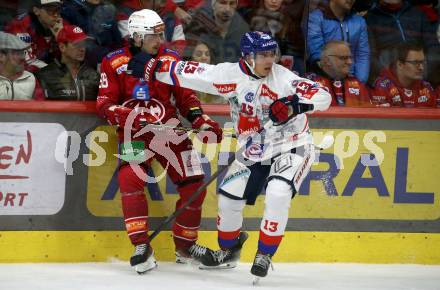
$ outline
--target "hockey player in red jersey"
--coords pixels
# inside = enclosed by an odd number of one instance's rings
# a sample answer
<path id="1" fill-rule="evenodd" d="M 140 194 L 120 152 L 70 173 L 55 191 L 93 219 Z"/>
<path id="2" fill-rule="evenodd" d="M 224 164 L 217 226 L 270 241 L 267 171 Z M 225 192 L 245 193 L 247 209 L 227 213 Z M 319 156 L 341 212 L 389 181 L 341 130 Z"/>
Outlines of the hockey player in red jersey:
<path id="1" fill-rule="evenodd" d="M 142 128 L 145 123 L 180 125 L 177 116 L 178 112 L 189 121 L 194 129 L 209 130 L 216 138 L 201 138 L 205 142 L 221 142 L 222 130 L 217 123 L 204 114 L 199 101 L 192 90 L 175 87 L 158 82 L 149 87 L 142 78 L 145 61 L 153 57 L 162 60 L 179 60 L 174 52 L 163 47 L 163 39 L 164 23 L 157 13 L 151 10 L 145 9 L 133 13 L 128 20 L 128 27 L 130 38 L 130 46 L 110 53 L 103 59 L 101 67 L 101 77 L 97 102 L 97 113 L 111 124 L 118 126 L 119 140 L 123 149 L 129 144 L 134 148 L 140 144 L 146 156 L 145 161 L 138 164 L 135 160 L 123 161 L 119 169 L 118 179 L 120 188 L 123 213 L 128 236 L 135 247 L 135 251 L 129 262 L 138 273 L 145 273 L 156 266 L 152 248 L 149 243 L 148 208 L 144 188 L 147 176 L 146 168 L 154 157 L 160 163 L 176 186 L 180 196 L 176 204 L 177 208 L 187 200 L 195 190 L 202 185 L 204 174 L 198 155 L 187 136 L 174 132 L 161 134 L 152 130 L 136 137 L 150 125 Z M 205 252 L 206 248 L 196 244 L 201 218 L 201 208 L 206 192 L 204 192 L 189 205 L 176 219 L 172 229 L 176 252 L 176 262 L 186 263 L 190 260 L 198 261 Z M 136 114 L 140 107 L 142 113 Z M 165 140 L 171 136 L 173 140 Z M 122 149 L 120 155 L 125 156 Z"/>

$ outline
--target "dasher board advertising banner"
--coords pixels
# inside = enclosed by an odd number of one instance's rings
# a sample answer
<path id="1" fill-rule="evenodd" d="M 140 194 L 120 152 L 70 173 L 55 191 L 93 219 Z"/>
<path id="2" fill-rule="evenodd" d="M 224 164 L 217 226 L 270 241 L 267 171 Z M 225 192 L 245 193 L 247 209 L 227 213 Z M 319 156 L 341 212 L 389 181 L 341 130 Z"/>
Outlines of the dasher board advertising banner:
<path id="1" fill-rule="evenodd" d="M 64 154 L 67 147 L 67 139 L 59 138 L 65 130 L 62 125 L 55 123 L 26 123 L 2 122 L 0 128 L 0 215 L 54 215 L 60 211 L 65 201 L 66 181 L 66 175 L 64 165 L 56 160 L 56 155 Z"/>

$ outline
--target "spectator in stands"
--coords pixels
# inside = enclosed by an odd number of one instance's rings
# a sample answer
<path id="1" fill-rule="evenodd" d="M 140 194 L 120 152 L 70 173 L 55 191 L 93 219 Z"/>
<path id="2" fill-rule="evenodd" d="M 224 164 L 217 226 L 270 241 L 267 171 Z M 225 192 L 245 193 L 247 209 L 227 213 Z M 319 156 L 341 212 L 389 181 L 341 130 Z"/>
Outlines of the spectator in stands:
<path id="1" fill-rule="evenodd" d="M 4 30 L 5 26 L 12 21 L 15 15 L 17 15 L 18 5 L 17 1 L 14 1 L 0 0 L 0 31 Z"/>
<path id="2" fill-rule="evenodd" d="M 416 107 L 436 107 L 440 105 L 436 95 L 430 83 L 423 80 L 424 71 L 426 64 L 426 59 L 422 46 L 409 43 L 402 43 L 397 48 L 397 57 L 390 67 L 383 69 L 379 77 L 376 81 L 374 91 L 372 94 L 372 103 L 381 106 Z"/>
<path id="3" fill-rule="evenodd" d="M 87 0 L 83 1 L 71 0 L 64 0 L 61 12 L 61 16 L 73 25 L 79 26 L 86 34 L 94 39 L 94 41 L 88 41 L 89 47 L 87 46 L 86 63 L 92 67 L 97 67 L 98 64 L 106 54 L 123 46 L 122 39 L 116 20 L 116 10 L 115 6 L 102 0 Z"/>
<path id="4" fill-rule="evenodd" d="M 238 0 L 211 0 L 203 9 L 199 9 L 193 17 L 193 21 L 188 26 L 185 30 L 185 33 L 188 45 L 193 46 L 200 40 L 206 43 L 213 53 L 212 63 L 215 64 L 222 62 L 237 62 L 241 56 L 239 44 L 243 34 L 249 31 L 249 26 L 236 11 Z"/>
<path id="5" fill-rule="evenodd" d="M 371 106 L 369 91 L 367 87 L 354 76 L 350 75 L 350 69 L 353 63 L 353 58 L 351 53 L 350 46 L 347 42 L 341 41 L 329 41 L 323 46 L 321 53 L 321 58 L 318 64 L 318 69 L 317 73 L 311 73 L 306 75 L 306 77 L 321 84 L 332 96 L 332 106 L 348 106 L 367 107 Z"/>
<path id="6" fill-rule="evenodd" d="M 437 30 L 437 36 L 439 44 L 440 42 L 440 23 Z"/>
<path id="7" fill-rule="evenodd" d="M 330 0 L 327 5 L 320 5 L 318 9 L 314 10 L 310 15 L 308 21 L 308 26 L 306 30 L 307 38 L 307 46 L 309 57 L 309 62 L 313 68 L 316 68 L 316 62 L 320 60 L 320 53 L 324 44 L 332 40 L 342 40 L 350 43 L 351 50 L 354 61 L 350 71 L 356 78 L 363 82 L 367 82 L 369 73 L 370 52 L 369 48 L 367 27 L 364 19 L 360 16 L 351 11 L 355 0 Z"/>
<path id="8" fill-rule="evenodd" d="M 59 51 L 56 44 L 56 35 L 62 27 L 64 22 L 60 16 L 61 0 L 34 0 L 31 9 L 29 13 L 20 15 L 5 28 L 5 31 L 17 35 L 24 41 L 32 45 L 30 47 L 26 52 L 27 69 L 34 72 L 48 64 L 51 60 L 59 55 Z"/>
<path id="9" fill-rule="evenodd" d="M 14 35 L 0 31 L 0 100 L 29 100 L 33 99 L 40 100 L 44 100 L 44 95 L 38 81 L 33 74 L 24 69 L 25 63 L 25 50 L 29 48 L 29 44 L 22 41 L 21 39 Z"/>
<path id="10" fill-rule="evenodd" d="M 389 66 L 399 53 L 396 48 L 401 42 L 417 42 L 423 45 L 429 65 L 428 69 L 428 77 L 434 77 L 438 75 L 438 70 L 434 69 L 438 66 L 438 60 L 434 59 L 440 54 L 439 48 L 439 44 L 436 38 L 435 33 L 436 25 L 429 22 L 428 18 L 418 7 L 411 5 L 408 1 L 398 0 L 380 0 L 376 6 L 367 13 L 366 20 L 368 25 L 370 45 L 372 54 L 371 57 L 371 68 L 370 81 L 374 81 L 383 68 Z"/>
<path id="11" fill-rule="evenodd" d="M 187 46 L 186 50 L 184 55 L 186 60 L 191 60 L 202 63 L 206 63 L 211 64 L 212 54 L 207 44 L 201 41 L 199 41 L 192 50 L 190 46 Z M 215 104 L 223 104 L 227 103 L 225 99 L 218 96 L 213 95 L 201 92 L 196 92 L 199 99 L 202 103 Z"/>
<path id="12" fill-rule="evenodd" d="M 58 35 L 57 39 L 61 53 L 61 59 L 56 59 L 47 66 L 36 73 L 42 85 L 48 100 L 96 100 L 99 81 L 99 74 L 92 68 L 87 66 L 84 62 L 86 51 L 86 41 L 88 37 L 78 26 L 65 25 Z"/>
<path id="13" fill-rule="evenodd" d="M 259 0 L 257 6 L 250 12 L 250 16 L 247 20 L 252 31 L 263 31 L 272 35 L 279 43 L 281 55 L 281 64 L 289 69 L 297 72 L 302 75 L 304 72 L 304 39 L 301 27 L 302 16 L 305 2 L 301 0 L 290 1 L 282 0 Z"/>

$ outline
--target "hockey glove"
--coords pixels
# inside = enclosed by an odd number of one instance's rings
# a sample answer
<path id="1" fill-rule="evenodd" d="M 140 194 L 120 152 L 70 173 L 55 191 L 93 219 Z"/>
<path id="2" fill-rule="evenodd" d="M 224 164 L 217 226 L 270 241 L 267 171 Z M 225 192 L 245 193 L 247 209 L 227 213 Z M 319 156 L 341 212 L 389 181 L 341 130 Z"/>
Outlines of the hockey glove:
<path id="1" fill-rule="evenodd" d="M 121 106 L 113 106 L 108 109 L 106 114 L 108 122 L 112 125 L 116 125 L 120 128 L 126 128 L 126 126 L 131 125 L 130 130 L 134 132 L 139 131 L 143 126 L 145 122 L 144 122 L 142 114 L 137 113 L 132 111 L 133 109 Z"/>
<path id="2" fill-rule="evenodd" d="M 217 122 L 216 122 L 208 117 L 208 116 L 204 114 L 199 116 L 192 121 L 192 128 L 194 129 L 201 130 L 197 133 L 197 137 L 204 143 L 220 143 L 222 139 L 223 135 L 223 131 Z M 215 133 L 215 139 L 212 137 Z"/>
<path id="3" fill-rule="evenodd" d="M 314 105 L 310 104 L 300 103 L 297 95 L 289 95 L 291 96 L 284 97 L 277 100 L 272 103 L 269 108 L 269 118 L 276 124 L 282 124 L 288 121 L 292 118 L 299 114 L 301 114 L 314 109 Z"/>
<path id="4" fill-rule="evenodd" d="M 127 69 L 127 74 L 129 74 L 137 78 L 143 78 L 144 76 L 144 70 L 146 63 L 150 61 L 153 57 L 151 55 L 147 53 L 142 51 L 137 54 L 131 58 L 128 64 Z"/>

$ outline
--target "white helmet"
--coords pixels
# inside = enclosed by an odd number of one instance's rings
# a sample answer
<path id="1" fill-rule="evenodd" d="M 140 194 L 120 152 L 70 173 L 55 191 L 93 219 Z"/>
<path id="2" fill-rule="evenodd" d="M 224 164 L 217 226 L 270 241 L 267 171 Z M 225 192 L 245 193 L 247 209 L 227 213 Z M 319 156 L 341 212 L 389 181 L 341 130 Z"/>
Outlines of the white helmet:
<path id="1" fill-rule="evenodd" d="M 155 11 L 147 9 L 143 9 L 135 12 L 131 14 L 128 20 L 128 30 L 130 38 L 134 38 L 135 33 L 143 39 L 146 34 L 157 34 L 164 33 L 165 25 L 161 18 Z"/>

